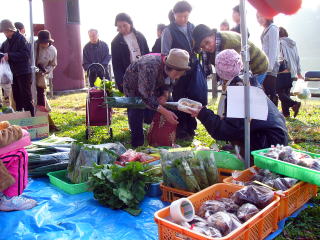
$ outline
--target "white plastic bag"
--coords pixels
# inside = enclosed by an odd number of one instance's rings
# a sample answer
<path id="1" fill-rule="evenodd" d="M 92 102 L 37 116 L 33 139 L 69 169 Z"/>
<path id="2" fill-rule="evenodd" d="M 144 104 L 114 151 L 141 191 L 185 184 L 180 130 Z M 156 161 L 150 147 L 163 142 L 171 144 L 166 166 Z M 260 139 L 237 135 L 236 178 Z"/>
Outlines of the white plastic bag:
<path id="1" fill-rule="evenodd" d="M 293 93 L 294 95 L 298 95 L 303 93 L 303 90 L 307 88 L 307 82 L 306 82 L 302 79 L 298 79 L 296 82 L 296 83 L 293 89 Z"/>
<path id="2" fill-rule="evenodd" d="M 13 82 L 13 75 L 12 73 L 9 65 L 8 62 L 1 62 L 0 65 L 0 83 L 1 85 L 8 84 L 12 84 Z"/>

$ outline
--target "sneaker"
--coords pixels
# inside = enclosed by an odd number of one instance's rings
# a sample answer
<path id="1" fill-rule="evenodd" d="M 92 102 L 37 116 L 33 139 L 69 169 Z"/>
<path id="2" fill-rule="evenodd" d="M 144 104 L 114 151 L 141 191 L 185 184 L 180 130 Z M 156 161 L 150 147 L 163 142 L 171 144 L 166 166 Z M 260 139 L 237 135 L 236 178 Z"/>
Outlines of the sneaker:
<path id="1" fill-rule="evenodd" d="M 31 209 L 37 205 L 37 203 L 35 200 L 26 198 L 21 196 L 16 196 L 9 199 L 6 198 L 8 197 L 3 196 L 0 201 L 0 211 L 15 211 Z"/>
<path id="2" fill-rule="evenodd" d="M 301 106 L 301 102 L 297 102 L 293 107 L 292 105 L 292 108 L 294 112 L 294 117 L 295 119 L 298 114 Z"/>

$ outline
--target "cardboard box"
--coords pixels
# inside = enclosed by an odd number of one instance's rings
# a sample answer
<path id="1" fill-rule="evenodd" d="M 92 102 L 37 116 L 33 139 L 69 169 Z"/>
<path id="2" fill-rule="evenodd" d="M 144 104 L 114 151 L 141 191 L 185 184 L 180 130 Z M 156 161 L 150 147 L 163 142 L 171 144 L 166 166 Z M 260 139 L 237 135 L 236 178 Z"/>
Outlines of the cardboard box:
<path id="1" fill-rule="evenodd" d="M 0 121 L 9 121 L 11 124 L 20 126 L 26 129 L 29 133 L 32 140 L 40 139 L 48 137 L 49 135 L 48 113 L 47 112 L 43 112 L 37 111 L 36 115 L 35 117 L 31 117 L 31 115 L 29 111 L 25 112 L 18 112 L 0 115 Z"/>

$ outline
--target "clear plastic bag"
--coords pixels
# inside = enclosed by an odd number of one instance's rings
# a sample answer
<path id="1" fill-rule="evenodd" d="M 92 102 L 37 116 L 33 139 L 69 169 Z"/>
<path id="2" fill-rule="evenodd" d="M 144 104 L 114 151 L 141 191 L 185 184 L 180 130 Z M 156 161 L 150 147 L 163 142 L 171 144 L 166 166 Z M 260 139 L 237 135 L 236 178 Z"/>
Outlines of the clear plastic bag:
<path id="1" fill-rule="evenodd" d="M 289 178 L 277 178 L 273 180 L 273 184 L 272 187 L 278 190 L 286 191 L 287 190 L 297 183 L 298 180 L 297 179 Z"/>
<path id="2" fill-rule="evenodd" d="M 238 211 L 239 207 L 232 199 L 228 198 L 223 198 L 219 199 L 219 201 L 225 204 L 225 208 L 227 212 L 234 213 L 236 213 Z"/>
<path id="3" fill-rule="evenodd" d="M 13 82 L 13 75 L 12 73 L 9 65 L 8 62 L 4 61 L 6 62 L 0 62 L 0 82 L 1 86 L 3 83 L 3 85 L 8 84 L 12 84 Z"/>
<path id="4" fill-rule="evenodd" d="M 206 225 L 202 226 L 195 226 L 191 229 L 194 231 L 198 233 L 203 234 L 210 237 L 214 238 L 218 238 L 222 237 L 222 236 L 221 232 L 217 229 L 212 227 L 207 226 L 209 225 Z"/>
<path id="5" fill-rule="evenodd" d="M 188 191 L 188 186 L 185 181 L 185 179 L 181 174 L 181 170 L 180 170 L 182 162 L 182 160 L 183 160 L 192 156 L 190 151 L 186 151 L 170 152 L 167 150 L 161 150 L 160 155 L 161 153 L 161 164 L 163 176 L 163 179 L 164 185 L 175 188 Z"/>
<path id="6" fill-rule="evenodd" d="M 249 219 L 259 212 L 259 209 L 254 205 L 249 203 L 245 203 L 247 204 L 244 204 L 238 209 L 237 214 L 238 219 L 244 222 L 248 221 Z"/>
<path id="7" fill-rule="evenodd" d="M 274 196 L 274 192 L 266 187 L 250 185 L 243 188 L 237 191 L 233 194 L 231 198 L 233 199 L 236 204 L 241 205 L 247 203 L 251 203 L 261 209 L 265 207 L 272 201 Z"/>
<path id="8" fill-rule="evenodd" d="M 293 89 L 293 94 L 296 95 L 301 94 L 303 93 L 303 89 L 307 88 L 307 82 L 302 79 L 298 79 L 295 84 L 294 88 Z"/>
<path id="9" fill-rule="evenodd" d="M 205 202 L 201 205 L 201 206 L 198 212 L 198 215 L 203 218 L 207 218 L 206 219 L 217 212 L 226 211 L 226 208 L 224 203 L 216 200 L 209 200 Z"/>
<path id="10" fill-rule="evenodd" d="M 228 234 L 237 228 L 241 226 L 241 222 L 239 221 L 235 215 L 225 212 L 217 212 L 209 217 L 208 220 L 208 225 L 219 230 L 222 234 L 224 236 Z"/>

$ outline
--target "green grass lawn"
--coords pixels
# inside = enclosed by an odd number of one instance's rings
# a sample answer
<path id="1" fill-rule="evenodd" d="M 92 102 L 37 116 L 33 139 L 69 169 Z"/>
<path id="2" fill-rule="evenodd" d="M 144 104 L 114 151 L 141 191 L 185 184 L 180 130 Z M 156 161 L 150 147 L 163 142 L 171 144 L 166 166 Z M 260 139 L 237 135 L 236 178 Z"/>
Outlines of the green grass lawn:
<path id="1" fill-rule="evenodd" d="M 94 133 L 92 137 L 89 141 L 85 141 L 85 132 L 86 128 L 85 123 L 85 111 L 86 93 L 77 93 L 56 97 L 50 100 L 50 103 L 52 107 L 52 118 L 61 130 L 57 135 L 62 136 L 68 136 L 76 139 L 80 141 L 96 144 L 112 141 L 118 141 L 122 142 L 128 146 L 130 136 L 126 112 L 124 109 L 114 109 L 112 124 L 114 136 L 113 140 L 109 138 L 107 127 L 94 127 Z M 308 101 L 303 103 L 300 113 L 296 119 L 292 118 L 287 120 L 287 124 L 289 131 L 291 142 L 295 148 L 303 149 L 310 152 L 320 153 L 320 101 Z M 200 123 L 196 132 L 196 139 L 209 146 L 215 142 L 209 135 Z M 179 142 L 182 146 L 187 146 L 191 144 L 190 142 Z M 209 107 L 215 110 L 216 108 L 216 104 Z M 149 126 L 145 126 L 146 130 Z"/>
<path id="2" fill-rule="evenodd" d="M 52 111 L 52 118 L 61 131 L 57 132 L 56 135 L 61 136 L 67 136 L 83 142 L 95 144 L 118 141 L 129 147 L 130 134 L 128 124 L 126 112 L 124 109 L 114 109 L 112 124 L 114 138 L 110 139 L 107 127 L 94 127 L 94 133 L 92 137 L 88 142 L 85 138 L 86 122 L 85 111 L 86 93 L 77 93 L 56 97 L 50 100 Z M 316 153 L 320 153 L 320 101 L 310 100 L 302 103 L 302 107 L 300 113 L 296 119 L 293 118 L 287 119 L 287 124 L 291 141 L 291 145 L 296 148 Z M 285 230 L 280 237 L 276 238 L 279 240 L 288 239 L 320 239 L 320 208 L 318 204 L 318 207 L 310 208 L 303 211 L 298 218 L 287 222 Z M 208 134 L 203 126 L 199 123 L 195 139 L 201 141 L 204 145 L 211 146 L 215 142 Z M 182 146 L 190 146 L 192 142 L 177 142 Z M 316 204 L 320 203 L 319 197 L 312 200 Z M 216 104 L 209 107 L 216 111 Z M 218 145 L 224 144 L 217 141 Z M 145 126 L 146 130 L 149 127 Z"/>

